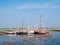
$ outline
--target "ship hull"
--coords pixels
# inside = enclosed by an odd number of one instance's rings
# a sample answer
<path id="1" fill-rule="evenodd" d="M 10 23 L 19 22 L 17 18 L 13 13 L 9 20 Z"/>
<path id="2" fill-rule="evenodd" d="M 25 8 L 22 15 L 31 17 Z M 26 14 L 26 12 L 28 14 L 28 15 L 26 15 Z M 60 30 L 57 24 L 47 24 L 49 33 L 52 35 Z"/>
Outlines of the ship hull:
<path id="1" fill-rule="evenodd" d="M 14 33 L 5 33 L 8 34 L 16 34 Z"/>
<path id="2" fill-rule="evenodd" d="M 26 35 L 28 33 L 26 32 L 16 32 L 17 35 Z"/>
<path id="3" fill-rule="evenodd" d="M 45 35 L 47 33 L 39 32 L 34 32 L 34 34 L 36 34 Z"/>

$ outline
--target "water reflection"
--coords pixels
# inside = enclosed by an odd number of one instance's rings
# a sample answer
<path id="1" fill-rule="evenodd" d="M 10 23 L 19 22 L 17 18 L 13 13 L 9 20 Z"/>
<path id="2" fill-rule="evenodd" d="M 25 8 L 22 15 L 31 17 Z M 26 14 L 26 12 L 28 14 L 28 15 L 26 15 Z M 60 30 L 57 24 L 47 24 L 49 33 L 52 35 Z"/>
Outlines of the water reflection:
<path id="1" fill-rule="evenodd" d="M 56 37 L 57 34 L 48 36 L 46 35 L 36 35 L 32 34 L 30 35 L 8 35 L 0 36 L 0 44 L 5 45 L 60 45 L 60 39 L 59 38 L 60 36 L 58 36 Z M 60 34 L 60 33 L 59 32 L 59 34 Z"/>
<path id="2" fill-rule="evenodd" d="M 5 42 L 3 40 L 2 45 L 6 44 L 4 45 L 16 45 L 14 44 L 19 45 L 44 45 L 43 42 L 44 44 L 44 40 L 47 41 L 43 38 L 46 38 L 46 36 L 42 35 L 36 35 L 32 34 L 34 35 L 4 35 L 6 36 L 8 40 Z M 8 42 L 7 43 L 7 41 L 8 41 Z"/>
<path id="3" fill-rule="evenodd" d="M 35 35 L 29 36 L 29 35 L 25 38 L 23 38 L 23 42 L 24 44 L 35 45 L 44 45 L 44 41 L 49 41 L 49 39 L 52 39 L 50 37 L 52 36 L 47 36 L 49 37 L 42 35 Z M 46 39 L 47 39 L 48 40 L 46 40 Z"/>

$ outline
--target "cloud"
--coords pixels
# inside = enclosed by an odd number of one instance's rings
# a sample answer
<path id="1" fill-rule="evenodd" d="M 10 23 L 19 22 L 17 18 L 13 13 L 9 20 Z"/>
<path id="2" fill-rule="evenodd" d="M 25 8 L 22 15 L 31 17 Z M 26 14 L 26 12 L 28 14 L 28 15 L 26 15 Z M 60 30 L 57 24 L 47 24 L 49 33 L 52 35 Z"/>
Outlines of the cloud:
<path id="1" fill-rule="evenodd" d="M 23 4 L 25 5 L 17 6 L 17 9 L 36 9 L 43 8 L 47 8 L 48 6 L 49 5 L 45 5 L 35 4 Z"/>
<path id="2" fill-rule="evenodd" d="M 59 8 L 59 6 L 50 4 L 24 4 L 20 6 L 17 6 L 17 9 L 21 9 L 19 10 L 24 9 L 35 9 L 46 8 Z"/>

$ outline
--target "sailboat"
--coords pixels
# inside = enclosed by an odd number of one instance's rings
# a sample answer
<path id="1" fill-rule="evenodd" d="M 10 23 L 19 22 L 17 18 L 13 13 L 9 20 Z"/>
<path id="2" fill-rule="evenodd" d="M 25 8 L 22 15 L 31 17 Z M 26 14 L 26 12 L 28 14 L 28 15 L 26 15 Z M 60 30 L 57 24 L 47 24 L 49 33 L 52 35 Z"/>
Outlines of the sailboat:
<path id="1" fill-rule="evenodd" d="M 8 32 L 7 30 L 6 34 L 14 34 L 14 33 L 11 28 L 8 28 Z"/>
<path id="2" fill-rule="evenodd" d="M 16 32 L 16 34 L 21 35 L 27 34 L 28 33 L 23 27 L 23 20 L 22 23 L 22 28 L 21 29 L 23 30 Z"/>
<path id="3" fill-rule="evenodd" d="M 35 31 L 34 30 L 34 34 L 44 34 L 44 36 L 47 32 L 46 30 L 42 30 L 42 18 L 40 14 L 40 29 Z M 48 32 L 48 33 L 49 33 L 50 32 Z"/>

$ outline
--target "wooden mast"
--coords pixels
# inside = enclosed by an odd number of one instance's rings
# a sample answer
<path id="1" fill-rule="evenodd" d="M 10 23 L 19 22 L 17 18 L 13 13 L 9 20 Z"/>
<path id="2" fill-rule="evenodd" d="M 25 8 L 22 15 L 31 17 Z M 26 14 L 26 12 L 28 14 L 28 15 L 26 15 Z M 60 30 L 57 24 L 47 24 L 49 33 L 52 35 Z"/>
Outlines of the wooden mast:
<path id="1" fill-rule="evenodd" d="M 40 14 L 40 33 L 42 30 L 42 16 Z"/>
<path id="2" fill-rule="evenodd" d="M 22 21 L 22 33 L 23 31 L 23 19 Z"/>

